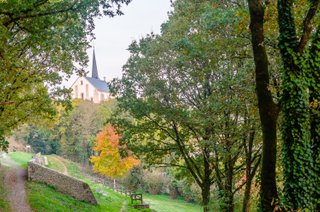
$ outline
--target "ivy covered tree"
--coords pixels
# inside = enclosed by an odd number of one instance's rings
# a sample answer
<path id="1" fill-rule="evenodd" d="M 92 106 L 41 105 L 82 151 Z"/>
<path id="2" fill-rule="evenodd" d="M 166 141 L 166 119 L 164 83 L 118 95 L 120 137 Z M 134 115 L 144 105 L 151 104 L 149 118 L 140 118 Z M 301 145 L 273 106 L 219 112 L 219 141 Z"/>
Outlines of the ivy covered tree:
<path id="1" fill-rule="evenodd" d="M 318 105 L 319 99 L 319 22 L 319 1 L 315 0 L 288 1 L 284 0 L 272 1 L 248 0 L 251 22 L 250 26 L 252 38 L 252 43 L 256 69 L 256 83 L 258 99 L 273 104 L 277 98 L 271 95 L 270 80 L 272 73 L 270 69 L 270 58 L 272 54 L 268 54 L 266 46 L 270 43 L 266 34 L 266 25 L 271 19 L 274 23 L 274 29 L 278 29 L 279 42 L 278 47 L 283 64 L 281 78 L 281 89 L 278 96 L 280 100 L 280 108 L 283 113 L 283 118 L 281 123 L 284 172 L 284 204 L 294 210 L 306 208 L 313 210 L 319 210 L 319 202 L 319 155 L 319 109 Z M 262 163 L 261 194 L 262 211 L 269 211 L 275 209 L 273 204 L 278 197 L 275 182 L 275 156 L 276 149 L 272 148 L 271 151 L 263 151 L 263 161 L 271 157 L 272 164 L 267 161 Z M 270 119 L 275 127 L 276 119 L 273 107 L 268 106 L 262 115 Z M 265 150 L 276 146 L 272 139 L 264 140 Z M 276 129 L 262 119 L 262 127 L 269 126 L 266 130 Z M 277 12 L 277 21 L 275 22 L 270 15 L 270 11 Z M 264 111 L 263 106 L 268 105 L 264 103 L 260 109 L 260 113 Z M 265 136 L 270 137 L 271 133 L 264 131 Z M 277 131 L 273 130 L 273 136 Z M 264 92 L 259 92 L 259 88 Z"/>
<path id="2" fill-rule="evenodd" d="M 320 191 L 319 186 L 320 180 L 319 139 L 320 131 L 319 118 L 320 111 L 319 102 L 320 100 L 319 95 L 320 91 L 319 87 L 320 67 L 320 45 L 319 41 L 320 27 L 320 0 L 314 0 L 307 1 L 304 6 L 295 8 L 293 1 L 278 0 L 279 46 L 282 58 L 283 65 L 282 78 L 283 82 L 282 87 L 282 96 L 281 100 L 284 119 L 282 123 L 283 155 L 284 171 L 284 180 L 285 203 L 294 210 L 308 208 L 314 210 L 320 209 Z M 296 16 L 303 14 L 303 21 L 297 21 Z"/>
<path id="3" fill-rule="evenodd" d="M 110 16 L 121 14 L 120 7 L 121 4 L 128 4 L 131 0 L 63 0 L 59 1 L 37 0 L 26 1 L 14 0 L 0 2 L 0 91 L 0 123 L 1 121 L 0 137 L 3 138 L 5 134 L 19 124 L 34 116 L 52 116 L 55 111 L 51 104 L 54 102 L 60 103 L 67 99 L 70 91 L 59 87 L 63 77 L 67 77 L 74 73 L 83 74 L 83 68 L 87 62 L 86 50 L 89 46 L 88 37 L 93 37 L 92 31 L 94 28 L 94 17 L 105 15 Z M 5 142 L 1 142 L 1 147 L 5 146 Z"/>

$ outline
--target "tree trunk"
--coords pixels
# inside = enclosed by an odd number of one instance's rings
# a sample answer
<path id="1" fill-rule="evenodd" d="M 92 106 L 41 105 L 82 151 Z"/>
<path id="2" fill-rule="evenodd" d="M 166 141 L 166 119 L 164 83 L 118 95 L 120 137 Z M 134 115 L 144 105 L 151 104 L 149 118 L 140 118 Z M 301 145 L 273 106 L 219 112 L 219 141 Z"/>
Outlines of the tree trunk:
<path id="1" fill-rule="evenodd" d="M 250 210 L 250 196 L 251 190 L 252 180 L 247 179 L 245 190 L 243 202 L 243 207 L 242 211 L 245 212 L 249 212 Z"/>
<path id="2" fill-rule="evenodd" d="M 233 192 L 232 187 L 233 189 L 233 169 L 232 167 L 229 167 L 229 171 L 228 169 L 226 178 L 227 176 L 225 187 L 225 195 L 224 197 L 225 207 L 224 211 L 227 212 L 233 212 L 234 210 Z M 230 164 L 228 165 L 230 166 Z"/>
<path id="3" fill-rule="evenodd" d="M 310 92 L 308 88 L 309 83 L 306 77 L 306 67 L 302 64 L 306 62 L 303 53 L 305 44 L 301 45 L 298 40 L 296 30 L 296 26 L 293 9 L 294 8 L 293 1 L 278 0 L 278 5 L 279 41 L 279 47 L 283 64 L 282 102 L 283 120 L 282 129 L 284 176 L 284 192 L 285 202 L 294 210 L 305 208 L 312 208 L 314 204 L 313 196 L 314 184 L 314 175 L 311 143 L 310 124 L 310 117 L 309 100 Z"/>
<path id="4" fill-rule="evenodd" d="M 274 103 L 271 92 L 269 89 L 269 80 L 268 59 L 264 42 L 264 31 L 263 27 L 264 19 L 264 9 L 262 0 L 248 0 L 250 15 L 250 27 L 252 39 L 252 43 L 255 66 L 256 84 L 256 88 L 258 100 L 258 104 L 263 136 L 262 162 L 261 173 L 261 203 L 262 211 L 273 211 L 275 205 L 274 204 L 278 199 L 276 184 L 276 165 L 277 123 L 278 115 L 279 111 L 278 106 Z"/>
<path id="5" fill-rule="evenodd" d="M 210 196 L 210 183 L 209 185 L 205 183 L 204 183 L 202 188 L 201 186 L 202 193 L 201 191 L 202 196 L 203 210 L 204 212 L 208 212 L 209 211 L 209 207 L 208 204 L 209 206 Z"/>
<path id="6" fill-rule="evenodd" d="M 205 147 L 204 152 L 204 157 L 203 155 L 204 164 L 204 176 L 201 188 L 202 195 L 203 211 L 205 212 L 209 211 L 210 193 L 210 188 L 211 184 L 210 175 L 211 174 L 210 165 L 208 159 L 209 153 L 208 155 Z"/>

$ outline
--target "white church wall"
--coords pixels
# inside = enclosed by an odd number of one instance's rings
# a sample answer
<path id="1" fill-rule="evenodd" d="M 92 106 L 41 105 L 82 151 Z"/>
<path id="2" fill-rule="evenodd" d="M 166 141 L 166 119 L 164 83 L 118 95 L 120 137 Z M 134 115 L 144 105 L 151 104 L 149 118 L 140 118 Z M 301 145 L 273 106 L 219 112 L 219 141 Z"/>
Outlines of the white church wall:
<path id="1" fill-rule="evenodd" d="M 79 77 L 72 86 L 72 99 L 80 99 L 87 100 L 91 101 L 95 103 L 99 103 L 109 98 L 110 97 L 109 93 L 100 91 L 95 88 L 85 77 Z"/>

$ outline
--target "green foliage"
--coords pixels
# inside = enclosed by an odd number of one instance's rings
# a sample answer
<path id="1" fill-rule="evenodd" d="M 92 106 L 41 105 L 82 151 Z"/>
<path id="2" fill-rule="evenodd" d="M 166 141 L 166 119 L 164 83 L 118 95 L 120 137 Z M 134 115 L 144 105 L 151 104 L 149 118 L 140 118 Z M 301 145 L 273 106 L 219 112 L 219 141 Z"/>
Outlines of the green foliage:
<path id="1" fill-rule="evenodd" d="M 169 180 L 164 172 L 162 172 L 158 170 L 153 170 L 151 171 L 145 171 L 143 176 L 144 186 L 145 188 L 149 193 L 154 195 L 164 193 L 167 186 Z"/>
<path id="2" fill-rule="evenodd" d="M 60 148 L 59 154 L 64 156 L 74 161 L 79 162 L 86 164 L 89 162 L 89 158 L 93 155 L 93 148 L 96 135 L 101 131 L 107 119 L 110 115 L 115 105 L 115 103 L 112 99 L 101 104 L 94 104 L 88 101 L 84 101 L 74 102 L 74 109 L 69 113 L 62 113 L 60 121 L 57 125 L 59 131 L 61 150 Z"/>
<path id="3" fill-rule="evenodd" d="M 282 126 L 283 151 L 285 204 L 295 210 L 307 208 L 313 210 L 320 207 L 319 200 L 319 184 L 320 180 L 319 169 L 319 140 L 315 141 L 319 136 L 319 126 L 317 116 L 320 110 L 314 106 L 319 100 L 319 85 L 317 85 L 320 61 L 318 41 L 319 39 L 319 21 L 319 1 L 311 1 L 307 4 L 300 7 L 295 7 L 292 2 L 278 0 L 278 7 L 279 18 L 278 20 L 280 33 L 279 42 L 279 47 L 282 57 L 283 64 L 282 85 L 282 107 L 284 119 Z M 301 13 L 307 10 L 307 14 L 303 22 L 296 21 L 297 14 Z"/>
<path id="4" fill-rule="evenodd" d="M 257 120 L 257 113 L 254 92 L 252 85 L 253 75 L 251 71 L 253 61 L 249 54 L 250 49 L 245 45 L 246 40 L 237 35 L 234 29 L 239 20 L 230 16 L 234 11 L 236 7 L 228 7 L 219 1 L 209 1 L 193 2 L 181 0 L 174 2 L 174 11 L 167 22 L 163 24 L 161 35 L 150 34 L 138 41 L 133 42 L 129 48 L 131 55 L 123 69 L 123 78 L 119 80 L 114 80 L 111 87 L 112 92 L 117 96 L 119 110 L 111 121 L 119 130 L 123 136 L 122 142 L 149 164 L 178 167 L 188 178 L 192 178 L 202 190 L 203 205 L 206 205 L 210 196 L 210 187 L 213 182 L 217 183 L 222 189 L 236 190 L 234 183 L 243 174 L 238 167 L 245 162 L 239 156 L 245 154 L 244 146 L 249 144 L 248 139 L 250 132 L 257 132 L 253 138 L 254 152 L 258 158 L 260 147 L 255 146 L 259 137 L 259 127 L 255 124 Z"/>
<path id="5" fill-rule="evenodd" d="M 177 181 L 177 185 L 178 189 L 179 192 L 186 202 L 195 202 L 195 195 L 191 188 L 191 183 L 187 181 L 189 180 L 185 178 L 184 179 Z"/>
<path id="6" fill-rule="evenodd" d="M 143 170 L 141 165 L 137 166 L 136 166 L 132 169 L 126 175 L 119 179 L 120 183 L 128 190 L 133 193 L 140 189 L 144 186 L 143 175 Z"/>
<path id="7" fill-rule="evenodd" d="M 90 157 L 93 153 L 93 145 L 96 134 L 101 130 L 105 123 L 107 118 L 110 117 L 111 113 L 115 106 L 115 101 L 111 100 L 106 101 L 98 105 L 87 101 L 77 100 L 73 102 L 73 109 L 69 111 L 65 111 L 65 108 L 57 107 L 59 113 L 54 116 L 52 120 L 37 119 L 19 129 L 20 137 L 25 140 L 26 143 L 30 144 L 35 152 L 41 152 L 44 154 L 57 154 L 62 155 L 75 161 L 87 164 Z"/>
<path id="8" fill-rule="evenodd" d="M 6 171 L 6 167 L 0 167 L 0 211 L 9 211 L 9 203 L 7 199 L 7 189 L 6 189 L 4 180 Z"/>
<path id="9" fill-rule="evenodd" d="M 7 141 L 3 133 L 0 131 L 0 151 L 7 151 L 9 146 L 9 142 Z"/>
<path id="10" fill-rule="evenodd" d="M 47 130 L 41 127 L 36 128 L 34 125 L 29 125 L 27 130 L 28 134 L 26 135 L 25 139 L 27 142 L 27 144 L 31 145 L 31 146 L 35 153 L 41 152 L 43 154 L 56 154 L 59 149 L 59 142 L 58 137 L 54 136 L 54 131 L 52 130 Z"/>
<path id="11" fill-rule="evenodd" d="M 26 1 L 15 1 L 0 1 L 0 65 L 0 117 L 1 127 L 0 131 L 7 134 L 18 125 L 35 117 L 52 117 L 55 113 L 54 103 L 64 105 L 70 108 L 70 90 L 59 86 L 64 78 L 69 78 L 73 73 L 84 74 L 84 68 L 88 61 L 86 50 L 89 46 L 89 39 L 93 39 L 93 32 L 94 26 L 93 19 L 102 15 L 113 16 L 121 13 L 119 5 L 128 4 L 131 0 L 108 0 L 90 1 L 86 0 L 74 1 L 65 0 L 57 1 L 40 1 L 36 0 Z"/>

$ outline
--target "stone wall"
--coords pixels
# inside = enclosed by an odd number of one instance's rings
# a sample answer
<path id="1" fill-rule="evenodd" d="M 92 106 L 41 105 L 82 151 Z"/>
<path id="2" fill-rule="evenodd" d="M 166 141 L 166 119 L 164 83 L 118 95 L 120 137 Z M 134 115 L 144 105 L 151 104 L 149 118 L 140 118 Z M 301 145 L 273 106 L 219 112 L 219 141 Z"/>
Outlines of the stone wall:
<path id="1" fill-rule="evenodd" d="M 36 161 L 33 159 L 28 162 L 28 179 L 33 181 L 45 183 L 46 184 L 52 186 L 57 190 L 74 198 L 78 200 L 88 202 L 97 206 L 97 202 L 88 184 L 74 178 L 55 171 L 38 164 L 37 165 Z"/>

